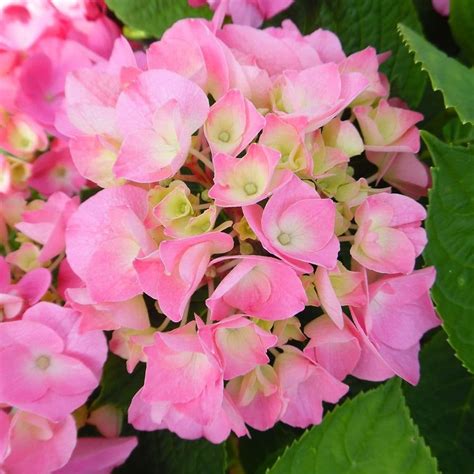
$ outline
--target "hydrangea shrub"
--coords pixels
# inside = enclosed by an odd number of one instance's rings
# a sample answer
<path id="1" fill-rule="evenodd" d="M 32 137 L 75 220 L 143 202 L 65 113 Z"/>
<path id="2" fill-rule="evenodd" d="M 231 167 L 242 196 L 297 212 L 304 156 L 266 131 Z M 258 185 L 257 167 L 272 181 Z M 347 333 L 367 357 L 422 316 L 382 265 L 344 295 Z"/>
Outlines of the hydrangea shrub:
<path id="1" fill-rule="evenodd" d="M 474 381 L 453 358 L 450 344 L 467 369 L 473 370 L 472 275 L 472 152 L 474 101 L 466 94 L 472 71 L 434 47 L 402 21 L 418 15 L 411 0 L 392 6 L 386 35 L 407 58 L 427 70 L 433 90 L 442 90 L 447 112 L 424 81 L 414 91 L 399 89 L 403 69 L 396 51 L 384 50 L 384 40 L 345 49 L 344 38 L 357 23 L 350 14 L 375 8 L 380 0 L 366 0 L 352 6 L 289 0 L 151 1 L 111 0 L 108 6 L 102 1 L 8 0 L 0 11 L 0 473 L 80 473 L 111 472 L 133 453 L 120 472 L 307 472 L 347 472 L 360 462 L 366 472 L 438 472 L 469 472 L 474 464 L 474 452 L 464 441 L 472 431 L 471 402 L 465 384 L 461 394 L 445 388 L 439 397 L 435 377 L 424 372 L 437 352 L 440 367 L 451 367 L 439 384 L 448 387 L 458 377 Z M 474 14 L 474 6 L 455 0 L 430 4 L 428 18 L 445 26 L 451 8 L 453 35 L 465 49 L 466 25 L 459 16 Z M 449 398 L 462 415 L 444 434 L 457 439 L 448 453 L 440 439 L 441 422 L 427 423 Z M 364 453 L 340 450 L 347 439 L 365 444 Z M 458 48 L 450 37 L 439 42 L 450 54 Z M 296 24 L 302 15 L 319 19 L 313 24 Z M 164 26 L 159 39 L 141 40 Z M 172 24 L 160 24 L 167 16 L 179 18 Z M 450 345 L 443 341 L 442 323 Z"/>

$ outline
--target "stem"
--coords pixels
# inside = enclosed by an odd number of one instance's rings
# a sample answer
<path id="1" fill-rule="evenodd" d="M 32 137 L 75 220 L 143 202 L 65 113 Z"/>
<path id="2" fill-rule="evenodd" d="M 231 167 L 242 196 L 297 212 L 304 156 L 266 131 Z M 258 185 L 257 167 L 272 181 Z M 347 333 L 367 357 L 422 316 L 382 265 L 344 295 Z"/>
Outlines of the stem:
<path id="1" fill-rule="evenodd" d="M 370 184 L 378 180 L 379 176 L 379 172 L 378 172 L 366 179 L 367 184 Z"/>
<path id="2" fill-rule="evenodd" d="M 192 182 L 196 183 L 203 184 L 201 179 L 193 175 L 188 175 L 178 174 L 174 176 L 174 178 L 183 181 Z"/>
<path id="3" fill-rule="evenodd" d="M 48 268 L 49 271 L 52 272 L 57 268 L 65 256 L 64 252 L 61 252 L 61 253 L 53 262 Z"/>
<path id="4" fill-rule="evenodd" d="M 200 161 L 211 170 L 214 171 L 213 165 L 209 158 L 197 150 L 193 148 L 190 148 L 189 153 Z"/>
<path id="5" fill-rule="evenodd" d="M 188 302 L 185 309 L 183 317 L 179 325 L 179 327 L 181 327 L 185 325 L 187 323 L 189 310 L 190 302 L 189 300 Z"/>
<path id="6" fill-rule="evenodd" d="M 164 321 L 163 322 L 157 329 L 157 331 L 161 331 L 160 332 L 167 328 L 171 321 L 169 318 L 165 317 Z"/>
<path id="7" fill-rule="evenodd" d="M 192 207 L 196 210 L 200 210 L 207 209 L 211 206 L 211 203 L 204 203 L 206 204 L 202 204 L 194 206 Z"/>
<path id="8" fill-rule="evenodd" d="M 228 228 L 233 226 L 233 221 L 229 221 L 231 220 L 227 221 L 226 221 L 214 229 L 215 232 L 222 231 Z"/>
<path id="9" fill-rule="evenodd" d="M 228 270 L 229 270 L 235 266 L 239 263 L 239 259 L 235 259 L 225 263 L 217 269 L 216 270 L 217 273 L 222 273 Z"/>
<path id="10" fill-rule="evenodd" d="M 342 236 L 338 237 L 338 240 L 341 242 L 349 242 L 353 243 L 354 241 L 354 235 L 350 235 L 352 236 Z"/>

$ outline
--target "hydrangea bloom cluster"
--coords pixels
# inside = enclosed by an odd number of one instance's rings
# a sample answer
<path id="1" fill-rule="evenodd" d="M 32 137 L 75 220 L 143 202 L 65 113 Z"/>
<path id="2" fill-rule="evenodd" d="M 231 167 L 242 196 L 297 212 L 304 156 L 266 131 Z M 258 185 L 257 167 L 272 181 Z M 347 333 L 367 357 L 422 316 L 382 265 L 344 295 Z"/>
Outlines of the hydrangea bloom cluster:
<path id="1" fill-rule="evenodd" d="M 15 2 L 1 11 L 10 26 L 0 36 L 1 176 L 0 240 L 5 250 L 0 273 L 0 466 L 10 472 L 26 472 L 22 466 L 34 462 L 40 472 L 83 472 L 84 460 L 104 461 L 103 472 L 125 459 L 137 440 L 120 437 L 120 413 L 110 404 L 91 411 L 88 399 L 99 384 L 108 351 L 125 359 L 129 373 L 146 364 L 144 386 L 133 396 L 127 419 L 138 430 L 168 429 L 186 439 L 204 438 L 219 444 L 232 432 L 243 437 L 249 429 L 267 430 L 280 421 L 301 428 L 321 422 L 324 402 L 337 403 L 350 389 L 344 381 L 348 375 L 375 382 L 398 376 L 415 385 L 419 378 L 418 351 L 422 334 L 440 324 L 428 294 L 436 276 L 433 268 L 416 269 L 416 261 L 426 244 L 424 207 L 415 200 L 425 195 L 430 184 L 429 168 L 418 159 L 420 114 L 390 96 L 388 80 L 378 69 L 387 56 L 371 48 L 346 56 L 336 35 L 320 29 L 304 37 L 288 19 L 280 27 L 254 28 L 292 2 L 210 2 L 215 12 L 214 20 L 188 19 L 178 21 L 145 51 L 133 49 L 104 15 L 99 2 L 74 2 L 64 11 L 52 1 L 39 2 L 40 14 L 27 2 Z M 79 426 L 85 422 L 96 426 L 105 438 L 78 438 L 72 412 Z M 221 25 L 227 13 L 238 23 Z M 26 20 L 29 36 L 18 33 Z M 79 200 L 81 189 L 93 196 Z"/>

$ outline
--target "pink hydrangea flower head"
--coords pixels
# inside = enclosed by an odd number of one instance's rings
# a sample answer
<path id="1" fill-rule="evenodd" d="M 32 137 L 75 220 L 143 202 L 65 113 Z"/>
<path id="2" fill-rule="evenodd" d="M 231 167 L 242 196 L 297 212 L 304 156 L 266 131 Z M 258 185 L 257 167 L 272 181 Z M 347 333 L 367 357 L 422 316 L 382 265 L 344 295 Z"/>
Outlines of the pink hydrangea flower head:
<path id="1" fill-rule="evenodd" d="M 292 426 L 303 428 L 313 424 L 319 424 L 322 419 L 323 410 L 322 401 L 336 403 L 350 388 L 333 376 L 320 365 L 316 363 L 299 350 L 291 346 L 285 346 L 284 351 L 275 358 L 275 371 L 279 380 L 283 396 L 287 403 L 286 408 L 280 417 L 282 421 Z"/>
<path id="2" fill-rule="evenodd" d="M 67 224 L 71 216 L 77 208 L 79 204 L 79 197 L 70 197 L 59 191 L 52 194 L 44 204 L 38 210 L 27 211 L 22 214 L 22 221 L 16 224 L 16 228 L 35 241 L 43 245 L 39 257 L 39 262 L 44 262 L 60 254 L 65 249 L 65 233 Z"/>
<path id="3" fill-rule="evenodd" d="M 334 233 L 335 219 L 335 204 L 329 199 L 321 199 L 315 190 L 295 176 L 290 181 L 271 196 L 264 209 L 257 205 L 248 206 L 243 209 L 246 219 L 266 250 L 275 255 L 302 272 L 309 273 L 312 268 L 310 263 L 330 268 L 334 267 L 339 249 L 339 243 Z"/>
<path id="4" fill-rule="evenodd" d="M 271 321 L 289 318 L 303 310 L 307 301 L 307 297 L 301 281 L 295 271 L 291 267 L 275 258 L 259 256 L 248 256 L 237 257 L 239 262 L 223 279 L 210 297 L 206 300 L 206 304 L 210 311 L 213 320 L 221 320 L 234 313 L 242 313 Z M 216 264 L 221 258 L 211 262 Z"/>
<path id="5" fill-rule="evenodd" d="M 26 311 L 21 320 L 0 324 L 1 355 L 0 362 L 3 376 L 0 382 L 0 402 L 9 404 L 55 421 L 62 419 L 73 410 L 83 404 L 98 384 L 101 374 L 102 365 L 105 361 L 107 348 L 104 335 L 98 331 L 79 334 L 79 315 L 72 310 L 49 303 L 41 302 Z"/>
<path id="6" fill-rule="evenodd" d="M 220 362 L 224 372 L 224 379 L 228 380 L 238 376 L 243 375 L 249 372 L 259 365 L 263 365 L 270 362 L 266 351 L 277 343 L 277 337 L 271 334 L 252 322 L 243 315 L 234 315 L 212 325 L 204 325 L 200 319 L 197 319 L 199 335 L 206 346 L 216 357 Z"/>
<path id="7" fill-rule="evenodd" d="M 361 93 L 367 88 L 368 83 L 366 78 L 358 73 L 341 73 L 336 64 L 332 63 L 318 65 L 301 71 L 286 71 L 276 80 L 272 94 L 273 110 L 276 112 L 304 118 L 308 121 L 307 130 L 314 130 L 327 123 L 345 108 Z"/>
<path id="8" fill-rule="evenodd" d="M 243 96 L 241 92 L 235 89 L 231 89 L 211 107 L 206 121 L 204 125 L 204 132 L 210 147 L 213 154 L 220 153 L 224 153 L 235 156 L 245 149 L 263 127 L 265 120 L 252 103 Z"/>
<path id="9" fill-rule="evenodd" d="M 111 473 L 114 468 L 123 464 L 137 445 L 138 441 L 136 437 L 130 436 L 131 437 L 113 438 L 79 438 L 70 459 L 65 466 L 55 472 L 58 474 L 102 474 Z"/>
<path id="10" fill-rule="evenodd" d="M 191 142 L 191 136 L 205 121 L 209 108 L 208 99 L 202 90 L 191 81 L 173 72 L 164 70 L 150 70 L 140 74 L 134 83 L 122 92 L 117 102 L 117 118 L 118 126 L 124 138 L 114 170 L 117 175 L 138 182 L 154 182 L 170 177 L 184 164 Z"/>
<path id="11" fill-rule="evenodd" d="M 286 402 L 283 396 L 278 375 L 271 365 L 261 365 L 245 375 L 233 379 L 229 381 L 225 389 L 232 399 L 243 418 L 246 424 L 260 431 L 264 431 L 273 427 L 280 418 L 286 407 Z"/>
<path id="12" fill-rule="evenodd" d="M 355 220 L 359 227 L 355 235 L 355 239 L 350 251 L 353 258 L 368 269 L 381 273 L 411 273 L 414 268 L 416 257 L 420 255 L 427 242 L 425 230 L 421 227 L 421 223 L 426 217 L 426 211 L 420 204 L 408 197 L 397 194 L 382 193 L 369 196 L 357 210 L 355 214 Z"/>
<path id="13" fill-rule="evenodd" d="M 261 145 L 252 144 L 243 158 L 235 158 L 226 154 L 217 154 L 213 160 L 215 168 L 214 184 L 209 191 L 209 196 L 215 199 L 215 205 L 222 207 L 238 207 L 253 204 L 264 199 L 287 183 L 292 178 L 292 173 L 288 170 L 277 169 L 280 158 L 280 152 Z"/>
<path id="14" fill-rule="evenodd" d="M 360 335 L 361 357 L 352 374 L 360 378 L 377 381 L 386 379 L 396 374 L 415 386 L 419 379 L 419 369 L 418 354 L 420 345 L 419 341 L 425 332 L 440 325 L 440 321 L 434 310 L 429 291 L 435 280 L 435 271 L 432 266 L 424 269 L 415 271 L 409 275 L 384 276 L 368 286 L 369 300 L 366 306 L 359 308 L 350 308 Z"/>
<path id="15" fill-rule="evenodd" d="M 357 106 L 353 110 L 361 129 L 364 138 L 365 148 L 368 151 L 381 152 L 407 152 L 418 153 L 420 145 L 420 138 L 419 131 L 414 125 L 423 119 L 423 115 L 419 113 L 403 108 L 390 105 L 387 100 L 382 99 L 375 108 L 368 106 Z"/>
<path id="16" fill-rule="evenodd" d="M 344 315 L 344 324 L 342 328 L 338 328 L 328 315 L 322 315 L 305 326 L 304 332 L 310 339 L 304 350 L 305 354 L 324 368 L 338 380 L 342 380 L 354 370 L 361 356 L 361 349 L 359 341 L 359 335 L 353 323 Z"/>
<path id="17" fill-rule="evenodd" d="M 366 294 L 363 286 L 364 278 L 363 273 L 349 271 L 339 261 L 333 270 L 328 270 L 321 266 L 316 269 L 314 281 L 320 304 L 339 329 L 343 329 L 344 321 L 343 314 L 341 306 L 349 305 L 356 306 L 360 306 L 366 304 Z"/>
<path id="18" fill-rule="evenodd" d="M 162 242 L 158 250 L 143 258 L 136 261 L 135 266 L 138 272 L 140 281 L 145 292 L 157 300 L 161 310 L 167 317 L 176 322 L 182 319 L 187 305 L 192 295 L 198 287 L 207 269 L 212 254 L 228 252 L 233 248 L 233 239 L 227 234 L 220 232 L 212 232 L 197 236 Z"/>
<path id="19" fill-rule="evenodd" d="M 306 120 L 296 119 L 296 120 L 286 116 L 281 116 L 269 113 L 265 118 L 266 122 L 263 131 L 259 139 L 259 143 L 279 151 L 281 155 L 279 166 L 283 168 L 287 168 L 295 172 L 311 171 L 312 167 L 312 162 L 304 142 L 304 129 L 306 125 Z"/>
<path id="20" fill-rule="evenodd" d="M 74 418 L 68 414 L 62 419 L 56 422 L 47 419 L 38 415 L 22 411 L 17 411 L 10 416 L 9 439 L 9 451 L 3 462 L 0 456 L 0 468 L 4 472 L 19 474 L 30 472 L 33 465 L 36 474 L 48 474 L 55 472 L 67 463 L 70 458 L 76 444 L 77 431 Z"/>
<path id="21" fill-rule="evenodd" d="M 94 302 L 105 302 L 124 301 L 142 293 L 142 288 L 133 264 L 138 256 L 149 254 L 156 248 L 156 244 L 148 234 L 143 222 L 148 213 L 146 191 L 134 186 L 126 185 L 120 187 L 105 189 L 84 202 L 70 220 L 66 232 L 66 250 L 68 261 L 72 269 L 84 282 Z"/>
<path id="22" fill-rule="evenodd" d="M 396 188 L 404 194 L 416 200 L 427 195 L 432 183 L 429 167 L 423 162 L 414 153 L 391 153 L 367 152 L 366 155 L 368 160 L 379 168 L 378 180 L 382 179 L 392 186 Z"/>
<path id="23" fill-rule="evenodd" d="M 0 257 L 0 320 L 17 318 L 29 307 L 37 303 L 44 295 L 47 291 L 51 282 L 51 273 L 46 269 L 42 268 L 34 269 L 24 275 L 16 284 L 12 284 L 10 280 L 10 269 L 8 264 L 3 257 Z"/>

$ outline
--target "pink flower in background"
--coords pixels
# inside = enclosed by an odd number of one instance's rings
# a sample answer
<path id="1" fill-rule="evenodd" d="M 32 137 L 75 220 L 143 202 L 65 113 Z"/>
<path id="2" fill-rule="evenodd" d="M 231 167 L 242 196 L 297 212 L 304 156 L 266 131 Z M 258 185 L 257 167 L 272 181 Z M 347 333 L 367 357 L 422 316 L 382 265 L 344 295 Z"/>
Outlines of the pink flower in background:
<path id="1" fill-rule="evenodd" d="M 48 196 L 56 192 L 62 192 L 68 195 L 73 195 L 79 192 L 85 186 L 86 182 L 85 178 L 79 174 L 71 158 L 70 152 L 67 143 L 57 142 L 57 145 L 51 150 L 39 156 L 34 162 L 32 168 L 32 174 L 28 181 L 29 185 L 42 194 Z"/>
<path id="2" fill-rule="evenodd" d="M 98 385 L 106 355 L 106 343 L 104 335 L 99 330 L 80 335 L 78 330 L 79 322 L 78 313 L 51 303 L 41 302 L 26 311 L 21 320 L 0 324 L 1 357 L 0 361 L 2 376 L 0 380 L 0 403 L 6 403 L 55 421 L 60 420 L 83 403 Z"/>
<path id="3" fill-rule="evenodd" d="M 281 153 L 261 145 L 253 144 L 248 149 L 247 154 L 241 158 L 234 158 L 230 155 L 218 153 L 214 158 L 215 170 L 214 184 L 209 191 L 209 196 L 215 199 L 216 205 L 223 207 L 238 207 L 253 204 L 264 199 L 290 181 L 292 175 L 291 171 L 277 169 Z"/>
<path id="4" fill-rule="evenodd" d="M 420 344 L 420 340 L 424 333 L 433 328 L 439 326 L 441 322 L 435 312 L 430 298 L 429 291 L 435 280 L 435 271 L 433 267 L 429 267 L 405 276 L 384 276 L 368 286 L 369 300 L 366 306 L 359 308 L 350 308 L 359 333 L 359 339 L 362 351 L 360 360 L 352 373 L 358 377 L 369 380 L 384 380 L 396 374 L 415 386 L 419 382 L 419 368 L 418 355 Z"/>
<path id="5" fill-rule="evenodd" d="M 3 257 L 0 257 L 0 321 L 16 318 L 20 316 L 26 309 L 39 301 L 46 293 L 51 283 L 51 273 L 46 269 L 42 268 L 34 269 L 27 273 L 15 284 L 10 281 L 10 267 Z"/>
<path id="6" fill-rule="evenodd" d="M 206 301 L 213 320 L 220 320 L 235 313 L 245 313 L 262 319 L 273 320 L 286 319 L 303 310 L 307 299 L 303 286 L 296 272 L 289 266 L 275 258 L 249 255 L 239 257 L 237 265 L 225 276 L 212 294 Z M 226 261 L 222 259 L 216 259 L 214 265 L 218 260 Z"/>
<path id="7" fill-rule="evenodd" d="M 51 195 L 46 202 L 38 210 L 26 211 L 22 214 L 22 221 L 16 224 L 16 228 L 35 241 L 43 245 L 39 257 L 39 262 L 44 262 L 60 254 L 65 249 L 65 235 L 66 227 L 71 216 L 77 208 L 79 204 L 78 196 L 72 198 L 59 191 Z"/>
<path id="8" fill-rule="evenodd" d="M 20 78 L 21 90 L 17 100 L 19 106 L 52 133 L 56 133 L 54 126 L 56 116 L 64 96 L 65 83 L 67 74 L 75 69 L 91 66 L 98 58 L 94 53 L 78 43 L 57 38 L 49 38 L 42 41 L 38 49 L 26 59 L 21 68 Z"/>
<path id="9" fill-rule="evenodd" d="M 205 0 L 188 0 L 189 4 L 194 7 L 199 7 L 208 4 L 214 10 L 225 7 L 225 12 L 232 17 L 232 21 L 237 24 L 249 25 L 255 27 L 260 26 L 264 20 L 271 18 L 287 8 L 293 3 L 293 0 Z"/>
<path id="10" fill-rule="evenodd" d="M 426 217 L 426 211 L 420 204 L 408 197 L 396 194 L 381 193 L 368 197 L 358 209 L 355 214 L 355 219 L 359 227 L 355 235 L 355 240 L 350 252 L 353 258 L 368 269 L 381 273 L 410 273 L 414 270 L 415 260 L 422 252 L 427 242 L 426 233 L 421 224 Z"/>
<path id="11" fill-rule="evenodd" d="M 445 16 L 449 16 L 450 8 L 450 0 L 432 0 L 432 4 L 434 9 L 441 15 Z"/>
<path id="12" fill-rule="evenodd" d="M 339 243 L 334 234 L 335 216 L 335 205 L 330 199 L 321 199 L 315 190 L 294 176 L 287 184 L 272 195 L 264 209 L 257 205 L 244 207 L 243 212 L 252 229 L 269 252 L 279 257 L 299 271 L 306 273 L 310 272 L 312 267 L 309 263 L 320 265 L 330 269 L 336 264 L 337 254 L 339 250 Z"/>

